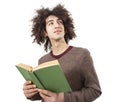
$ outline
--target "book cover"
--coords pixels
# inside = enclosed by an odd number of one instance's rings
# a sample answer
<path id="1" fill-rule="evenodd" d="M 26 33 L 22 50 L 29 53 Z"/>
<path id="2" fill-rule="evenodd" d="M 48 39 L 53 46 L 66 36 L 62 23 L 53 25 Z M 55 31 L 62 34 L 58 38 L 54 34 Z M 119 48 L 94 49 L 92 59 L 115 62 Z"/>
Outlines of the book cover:
<path id="1" fill-rule="evenodd" d="M 38 79 L 37 79 L 32 70 L 30 70 L 31 67 L 27 65 L 21 63 L 17 65 L 16 66 L 19 71 L 23 76 L 25 80 L 28 80 L 34 83 L 38 88 L 43 89 L 44 89 L 43 85 L 42 85 Z M 25 66 L 26 66 L 26 67 L 25 68 Z M 28 69 L 27 70 L 27 68 L 28 68 Z"/>
<path id="2" fill-rule="evenodd" d="M 19 63 L 21 64 L 16 65 L 17 68 L 26 80 L 30 80 L 39 88 L 41 88 L 52 91 L 53 92 L 68 92 L 72 91 L 68 82 L 64 74 L 58 61 L 59 60 L 54 60 L 52 61 L 46 62 L 41 64 L 34 68 L 32 68 L 32 67 L 25 64 Z"/>

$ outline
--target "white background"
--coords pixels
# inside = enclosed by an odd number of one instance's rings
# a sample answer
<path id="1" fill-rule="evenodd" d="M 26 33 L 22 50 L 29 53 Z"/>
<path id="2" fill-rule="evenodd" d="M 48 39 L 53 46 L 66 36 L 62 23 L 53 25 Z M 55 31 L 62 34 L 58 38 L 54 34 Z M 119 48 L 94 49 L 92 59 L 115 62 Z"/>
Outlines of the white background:
<path id="1" fill-rule="evenodd" d="M 38 59 L 45 53 L 42 47 L 36 44 L 32 44 L 33 38 L 30 37 L 31 33 L 31 21 L 30 21 L 35 14 L 35 10 L 42 6 L 47 7 L 53 7 L 57 4 L 60 3 L 64 4 L 67 9 L 69 10 L 73 17 L 76 29 L 75 30 L 77 37 L 76 39 L 70 42 L 71 45 L 84 47 L 89 49 L 93 58 L 96 71 L 98 75 L 103 93 L 95 102 L 120 102 L 120 92 L 119 94 L 120 88 L 120 70 L 119 72 L 120 64 L 120 44 L 119 46 L 120 40 L 119 36 L 120 34 L 120 5 L 119 0 L 1 0 L 0 3 L 0 102 L 30 102 L 24 97 L 22 89 L 23 85 L 25 81 L 18 71 L 15 67 L 15 64 L 22 62 L 29 64 L 36 67 Z"/>

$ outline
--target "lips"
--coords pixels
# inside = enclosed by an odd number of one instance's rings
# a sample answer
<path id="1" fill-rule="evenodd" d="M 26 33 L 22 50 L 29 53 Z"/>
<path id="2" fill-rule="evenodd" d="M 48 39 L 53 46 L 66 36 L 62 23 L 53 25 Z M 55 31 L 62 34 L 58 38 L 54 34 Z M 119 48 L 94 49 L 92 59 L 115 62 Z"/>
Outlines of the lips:
<path id="1" fill-rule="evenodd" d="M 62 31 L 60 30 L 55 30 L 54 33 L 60 33 Z"/>

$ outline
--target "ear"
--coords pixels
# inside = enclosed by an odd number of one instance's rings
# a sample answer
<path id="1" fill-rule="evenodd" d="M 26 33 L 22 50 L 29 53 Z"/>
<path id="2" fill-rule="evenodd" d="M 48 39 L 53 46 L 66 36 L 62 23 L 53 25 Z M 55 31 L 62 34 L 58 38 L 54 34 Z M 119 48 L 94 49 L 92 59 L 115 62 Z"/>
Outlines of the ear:
<path id="1" fill-rule="evenodd" d="M 44 31 L 44 37 L 47 37 L 48 35 L 46 31 Z"/>

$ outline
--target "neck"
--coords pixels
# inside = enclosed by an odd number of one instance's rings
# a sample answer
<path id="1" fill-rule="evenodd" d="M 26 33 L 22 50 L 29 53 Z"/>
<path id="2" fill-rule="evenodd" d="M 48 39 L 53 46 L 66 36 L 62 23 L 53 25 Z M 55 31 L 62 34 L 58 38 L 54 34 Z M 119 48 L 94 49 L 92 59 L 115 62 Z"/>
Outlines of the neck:
<path id="1" fill-rule="evenodd" d="M 69 45 L 64 41 L 59 41 L 61 42 L 55 42 L 53 43 L 52 41 L 52 51 L 54 55 L 58 55 L 62 53 L 67 49 Z"/>

